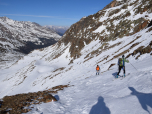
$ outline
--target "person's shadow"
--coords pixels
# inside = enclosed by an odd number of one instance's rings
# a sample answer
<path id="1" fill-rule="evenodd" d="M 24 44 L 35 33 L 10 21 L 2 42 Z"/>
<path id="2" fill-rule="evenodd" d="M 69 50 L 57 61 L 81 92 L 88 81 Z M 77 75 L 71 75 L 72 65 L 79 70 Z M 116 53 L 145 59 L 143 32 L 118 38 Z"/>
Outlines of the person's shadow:
<path id="1" fill-rule="evenodd" d="M 58 102 L 60 99 L 58 95 L 53 96 L 55 97 Z"/>
<path id="2" fill-rule="evenodd" d="M 132 87 L 127 87 L 132 91 L 131 95 L 135 95 L 138 99 L 140 104 L 141 104 L 142 108 L 150 114 L 151 114 L 148 109 L 147 106 L 151 107 L 152 109 L 152 93 L 142 93 L 137 91 Z"/>
<path id="3" fill-rule="evenodd" d="M 97 104 L 94 105 L 91 110 L 89 114 L 110 114 L 110 110 L 109 109 L 106 105 L 104 101 L 104 98 L 100 96 L 98 99 L 98 100 Z"/>
<path id="4" fill-rule="evenodd" d="M 112 74 L 115 79 L 117 75 L 117 72 L 116 72 Z"/>

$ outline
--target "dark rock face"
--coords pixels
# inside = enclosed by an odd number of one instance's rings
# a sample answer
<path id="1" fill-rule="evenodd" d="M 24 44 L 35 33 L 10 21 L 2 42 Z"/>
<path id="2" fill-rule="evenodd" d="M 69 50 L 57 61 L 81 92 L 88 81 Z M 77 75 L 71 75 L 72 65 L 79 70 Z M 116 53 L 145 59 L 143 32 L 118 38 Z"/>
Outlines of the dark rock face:
<path id="1" fill-rule="evenodd" d="M 148 25 L 148 27 L 151 27 L 152 25 L 152 19 Z"/>
<path id="2" fill-rule="evenodd" d="M 61 85 L 57 86 L 45 91 L 41 91 L 32 93 L 23 94 L 19 94 L 11 96 L 5 96 L 1 102 L 0 100 L 0 114 L 8 114 L 6 113 L 13 114 L 17 114 L 26 113 L 30 111 L 31 111 L 32 107 L 29 106 L 33 104 L 36 104 L 34 105 L 39 104 L 43 102 L 46 103 L 50 102 L 57 101 L 57 100 L 52 94 L 64 89 L 65 87 L 69 87 L 69 85 Z"/>
<path id="3" fill-rule="evenodd" d="M 150 53 L 152 50 L 152 40 L 147 47 L 142 46 L 135 50 L 132 54 L 133 55 L 137 55 L 135 54 L 139 53 L 141 54 L 137 57 L 136 58 L 137 60 L 139 56 L 140 58 L 140 55 L 147 53 Z"/>

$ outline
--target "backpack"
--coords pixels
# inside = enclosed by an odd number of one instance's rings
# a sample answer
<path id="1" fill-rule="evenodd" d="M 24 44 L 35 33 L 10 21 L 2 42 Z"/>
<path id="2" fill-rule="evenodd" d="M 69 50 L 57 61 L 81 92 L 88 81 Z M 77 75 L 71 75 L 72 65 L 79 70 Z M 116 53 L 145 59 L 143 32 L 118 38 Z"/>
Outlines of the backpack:
<path id="1" fill-rule="evenodd" d="M 96 70 L 99 70 L 100 69 L 98 65 L 96 68 Z"/>
<path id="2" fill-rule="evenodd" d="M 118 59 L 118 64 L 119 66 L 123 66 L 123 59 L 121 58 Z"/>

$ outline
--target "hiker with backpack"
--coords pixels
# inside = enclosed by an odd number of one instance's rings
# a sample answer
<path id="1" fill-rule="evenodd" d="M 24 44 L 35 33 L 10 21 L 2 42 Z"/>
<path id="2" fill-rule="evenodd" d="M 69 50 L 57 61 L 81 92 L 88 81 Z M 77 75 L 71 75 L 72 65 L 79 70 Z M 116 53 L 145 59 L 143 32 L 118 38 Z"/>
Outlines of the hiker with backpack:
<path id="1" fill-rule="evenodd" d="M 125 62 L 129 63 L 129 60 L 126 60 L 124 55 L 121 56 L 123 57 L 118 59 L 119 72 L 118 72 L 116 77 L 117 79 L 121 70 L 122 68 L 124 72 L 124 78 L 125 76 Z"/>
<path id="2" fill-rule="evenodd" d="M 98 74 L 99 75 L 100 68 L 99 65 L 97 65 L 96 70 L 96 76 Z"/>

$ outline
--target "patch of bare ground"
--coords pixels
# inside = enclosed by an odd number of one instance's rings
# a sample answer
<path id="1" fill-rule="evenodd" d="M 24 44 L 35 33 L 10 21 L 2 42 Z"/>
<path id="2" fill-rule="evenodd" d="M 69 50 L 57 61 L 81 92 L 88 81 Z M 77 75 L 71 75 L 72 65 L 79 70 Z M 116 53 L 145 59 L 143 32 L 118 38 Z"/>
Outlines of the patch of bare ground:
<path id="1" fill-rule="evenodd" d="M 146 53 L 151 53 L 152 52 L 152 41 L 151 41 L 148 46 L 145 47 L 143 46 L 140 47 L 135 50 L 134 51 L 132 54 L 132 55 L 136 55 L 137 53 L 141 54 L 136 57 L 137 60 L 140 56 L 141 55 L 145 54 Z M 152 54 L 151 54 L 151 55 L 152 55 Z"/>
<path id="2" fill-rule="evenodd" d="M 66 72 L 72 69 L 73 66 L 70 67 L 70 68 L 66 70 Z"/>
<path id="3" fill-rule="evenodd" d="M 142 36 L 137 36 L 137 38 L 132 41 L 121 48 L 117 51 L 115 53 L 119 52 L 120 50 L 131 44 L 135 41 L 141 37 Z M 130 47 L 133 48 L 133 46 Z"/>
<path id="4" fill-rule="evenodd" d="M 152 27 L 151 27 L 145 32 L 151 32 L 152 31 Z"/>
<path id="5" fill-rule="evenodd" d="M 101 63 L 102 61 L 103 63 L 103 61 L 108 59 L 109 55 L 105 57 L 100 61 L 96 63 L 98 64 Z"/>
<path id="6" fill-rule="evenodd" d="M 62 73 L 63 72 L 60 72 L 53 75 L 50 75 L 44 78 L 45 79 L 50 78 L 51 79 L 58 75 Z M 57 69 L 51 72 L 53 72 L 54 73 L 58 71 L 61 71 L 65 69 L 65 67 L 62 67 Z"/>
<path id="7" fill-rule="evenodd" d="M 65 69 L 65 67 L 60 67 L 62 68 L 59 68 L 53 71 L 53 72 L 60 71 Z"/>
<path id="8" fill-rule="evenodd" d="M 66 48 L 61 51 L 63 52 L 61 52 L 54 56 L 56 57 L 52 58 L 55 59 L 61 56 L 67 48 Z"/>
<path id="9" fill-rule="evenodd" d="M 71 87 L 68 85 L 59 85 L 44 91 L 32 92 L 34 93 L 19 94 L 11 96 L 5 96 L 0 102 L 0 114 L 19 114 L 26 113 L 32 110 L 32 107 L 29 105 L 36 104 L 34 105 L 38 104 L 51 102 L 56 101 L 58 100 L 52 95 L 52 94 L 64 89 L 64 88 Z"/>
<path id="10" fill-rule="evenodd" d="M 114 63 L 110 65 L 108 69 L 109 71 L 111 67 L 117 64 Z"/>
<path id="11" fill-rule="evenodd" d="M 134 52 L 127 55 L 126 58 L 127 58 L 132 55 L 132 56 L 137 54 L 137 53 L 141 54 L 139 55 L 134 59 L 138 59 L 140 56 L 141 55 L 145 54 L 146 53 L 151 53 L 152 50 L 152 40 L 147 47 L 142 46 L 138 48 L 135 50 L 134 51 Z M 106 62 L 104 64 L 112 60 L 113 60 L 113 59 L 125 54 L 125 53 L 130 52 L 128 51 L 142 42 L 138 43 L 139 42 L 135 43 L 130 47 L 130 48 L 126 50 L 121 53 L 119 53 L 119 54 L 114 56 L 113 58 Z M 151 55 L 152 55 L 152 54 L 151 54 Z"/>
<path id="12" fill-rule="evenodd" d="M 126 50 L 116 55 L 111 59 L 105 62 L 104 64 L 105 64 L 113 60 L 114 59 L 119 57 L 123 55 L 128 52 L 129 52 L 129 49 Z"/>

